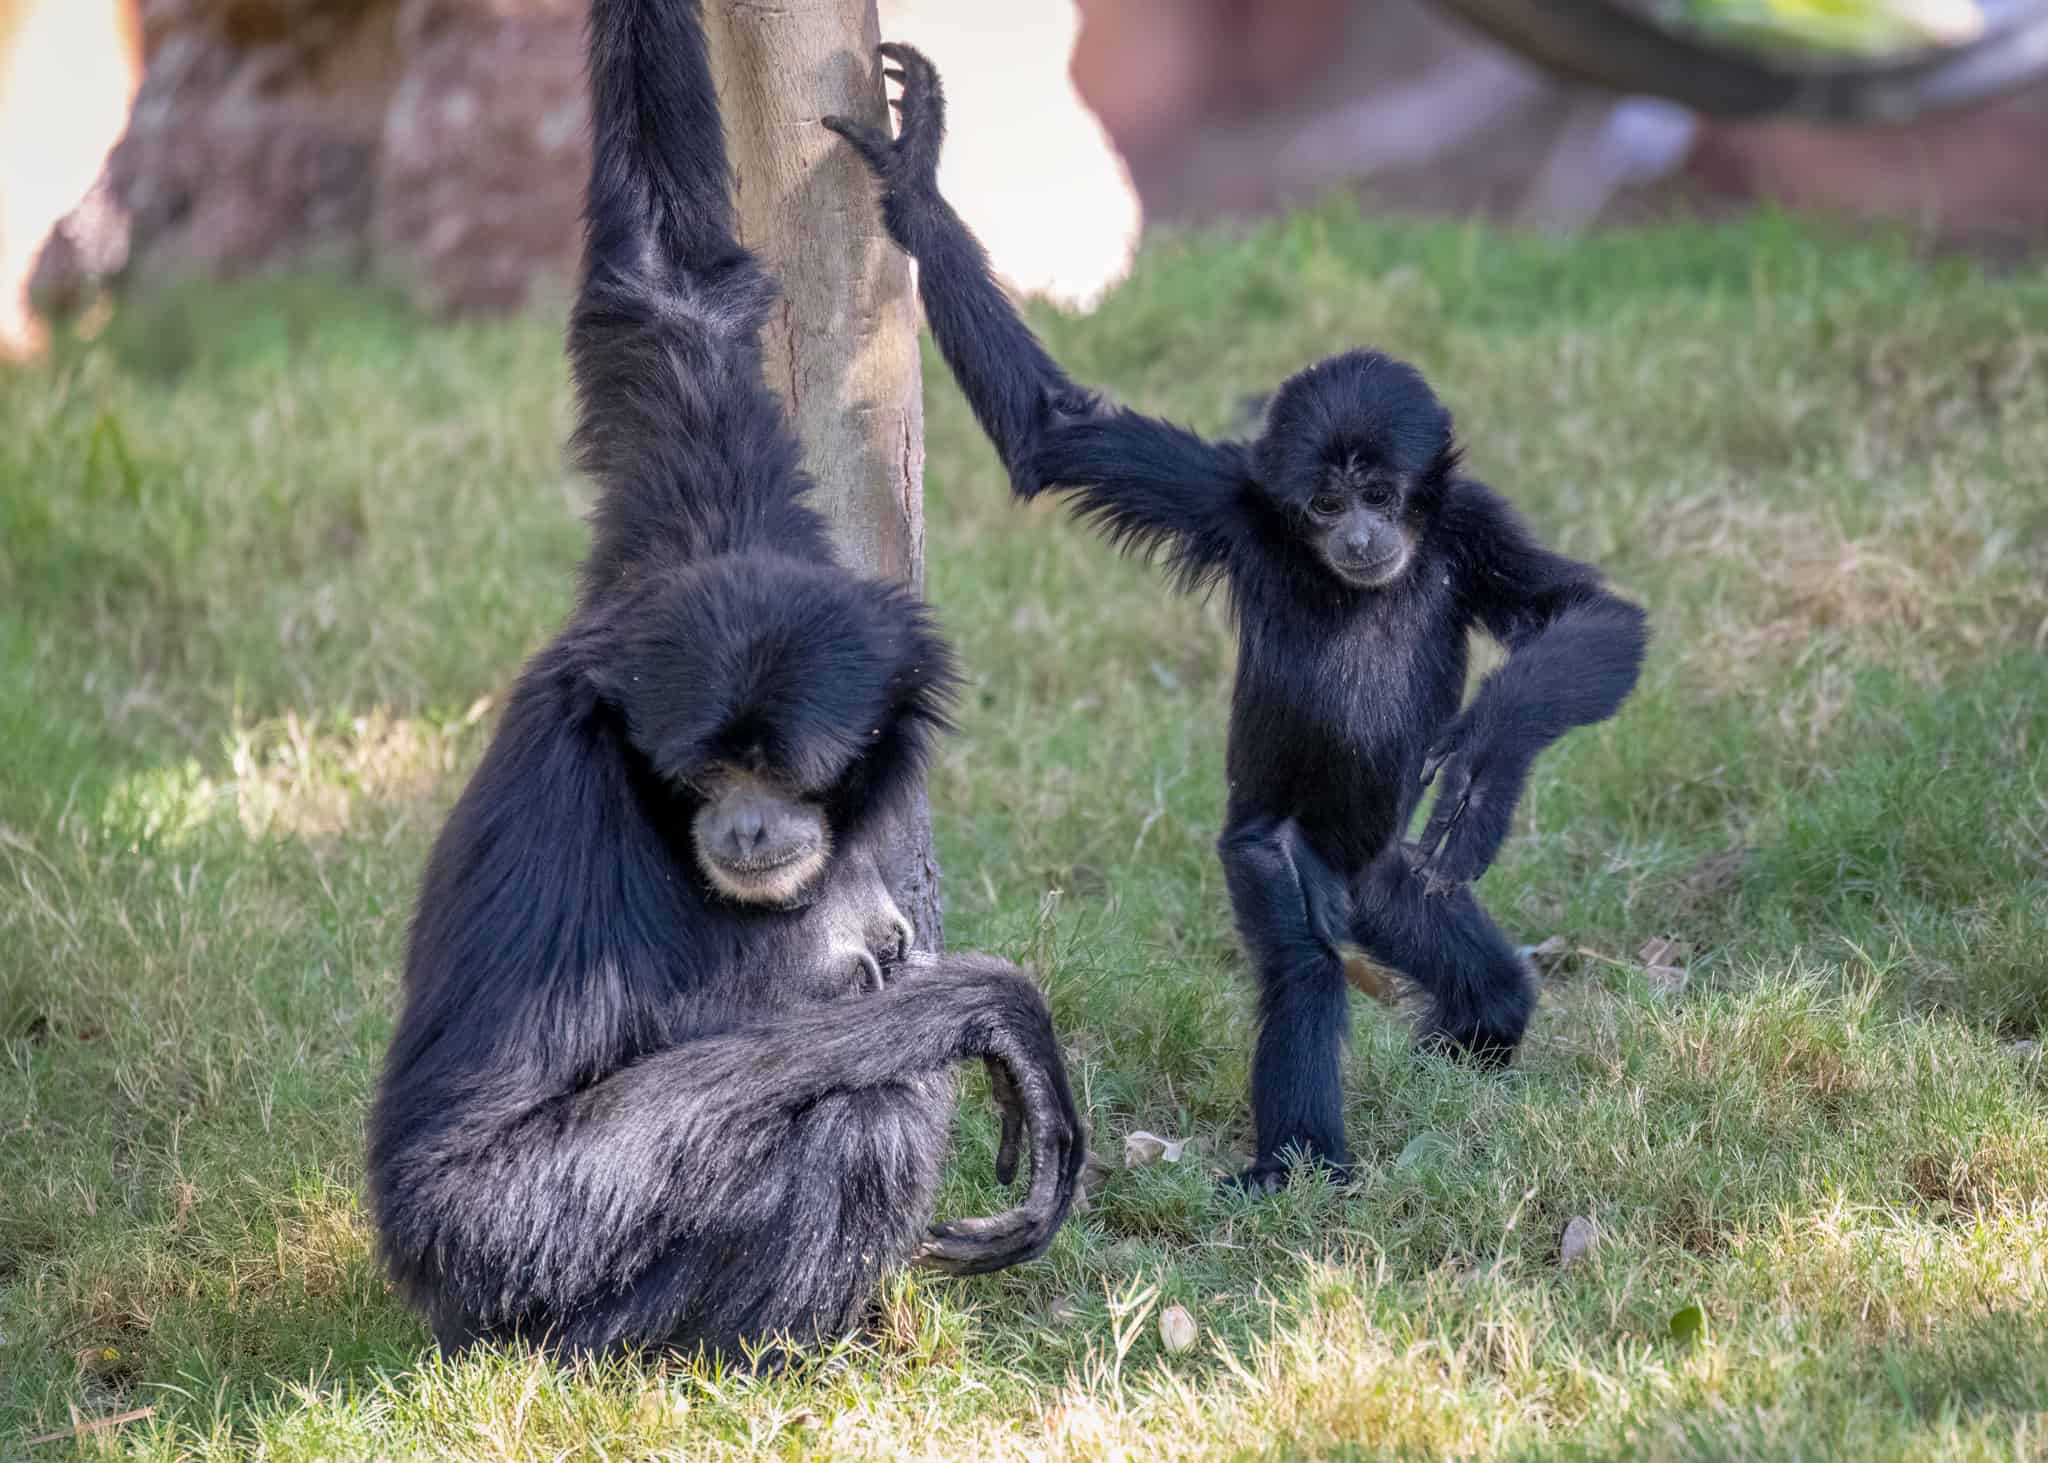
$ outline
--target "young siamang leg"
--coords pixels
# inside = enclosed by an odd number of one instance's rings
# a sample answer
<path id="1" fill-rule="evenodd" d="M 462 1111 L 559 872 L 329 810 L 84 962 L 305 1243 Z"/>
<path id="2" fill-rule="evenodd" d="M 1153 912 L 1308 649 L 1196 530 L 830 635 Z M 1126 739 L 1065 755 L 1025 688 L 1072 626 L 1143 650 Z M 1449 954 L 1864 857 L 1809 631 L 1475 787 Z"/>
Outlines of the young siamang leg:
<path id="1" fill-rule="evenodd" d="M 1269 1192 L 1285 1183 L 1289 1154 L 1322 1162 L 1342 1173 L 1351 1162 L 1343 1128 L 1340 1058 L 1348 1023 L 1348 997 L 1341 959 L 1334 949 L 1321 900 L 1331 878 L 1301 843 L 1291 824 L 1262 819 L 1238 824 L 1224 834 L 1219 847 L 1236 923 L 1259 982 L 1259 1028 L 1252 1065 L 1251 1094 L 1256 1133 L 1256 1162 L 1237 1182 L 1244 1189 Z"/>
<path id="2" fill-rule="evenodd" d="M 1397 844 L 1384 852 L 1358 881 L 1352 924 L 1355 941 L 1374 958 L 1422 986 L 1434 1003 L 1421 1035 L 1425 1044 L 1440 1043 L 1488 1062 L 1504 1062 L 1513 1056 L 1534 1007 L 1535 995 L 1525 963 L 1465 884 L 1444 889 L 1415 866 L 1405 848 Z"/>

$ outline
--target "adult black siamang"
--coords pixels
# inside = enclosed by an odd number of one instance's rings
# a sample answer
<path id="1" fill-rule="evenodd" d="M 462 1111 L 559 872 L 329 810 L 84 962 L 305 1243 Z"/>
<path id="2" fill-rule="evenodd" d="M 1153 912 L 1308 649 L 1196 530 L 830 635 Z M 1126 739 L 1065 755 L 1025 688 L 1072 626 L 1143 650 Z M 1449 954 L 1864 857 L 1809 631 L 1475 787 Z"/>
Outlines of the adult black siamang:
<path id="1" fill-rule="evenodd" d="M 1124 548 L 1161 551 L 1182 588 L 1227 584 L 1241 640 L 1227 754 L 1227 823 L 1219 845 L 1238 929 L 1259 976 L 1261 1024 L 1251 1073 L 1257 1161 L 1239 1182 L 1256 1190 L 1284 1183 L 1290 1153 L 1345 1169 L 1339 1054 L 1349 1018 L 1343 965 L 1350 944 L 1419 985 L 1431 1000 L 1423 1039 L 1490 1060 L 1505 1060 L 1520 1042 L 1535 999 L 1525 965 L 1467 887 L 1494 861 L 1534 756 L 1568 729 L 1612 716 L 1636 682 L 1646 638 L 1642 612 L 1605 590 L 1597 571 L 1544 549 L 1503 499 L 1459 472 L 1450 415 L 1415 369 L 1378 353 L 1354 350 L 1299 372 L 1274 393 L 1257 441 L 1210 442 L 1162 421 L 1108 406 L 1070 380 L 1041 347 L 991 277 L 981 248 L 936 189 L 944 103 L 935 69 L 909 46 L 883 47 L 901 90 L 896 140 L 840 118 L 827 120 L 877 175 L 886 229 L 918 261 L 921 297 L 935 338 L 1021 497 L 1071 492 L 1077 511 Z M 1499 639 L 1509 656 L 1460 711 L 1473 626 Z M 1432 777 L 1443 783 L 1419 847 L 1402 837 Z"/>
<path id="2" fill-rule="evenodd" d="M 805 1344 L 854 1326 L 882 1271 L 907 1260 L 962 1274 L 1008 1266 L 1042 1252 L 1069 1209 L 1085 1148 L 1047 1007 L 1025 972 L 992 958 L 917 956 L 875 865 L 876 826 L 914 783 L 954 679 L 949 654 L 917 599 L 836 565 L 778 403 L 763 384 L 758 333 L 776 286 L 735 237 L 723 138 L 697 5 L 679 0 L 593 0 L 588 28 L 595 134 L 582 279 L 568 338 L 582 407 L 576 447 L 601 490 L 579 598 L 564 630 L 523 669 L 494 739 L 433 849 L 411 934 L 401 1012 L 369 1128 L 369 1187 L 386 1263 L 447 1348 L 520 1335 L 571 1353 L 659 1344 L 727 1353 L 780 1336 Z M 955 1098 L 952 1067 L 976 1057 L 988 1062 L 1005 1116 L 998 1171 L 1007 1182 L 1025 1145 L 1032 1171 L 1023 1203 L 1002 1215 L 928 1228 Z"/>

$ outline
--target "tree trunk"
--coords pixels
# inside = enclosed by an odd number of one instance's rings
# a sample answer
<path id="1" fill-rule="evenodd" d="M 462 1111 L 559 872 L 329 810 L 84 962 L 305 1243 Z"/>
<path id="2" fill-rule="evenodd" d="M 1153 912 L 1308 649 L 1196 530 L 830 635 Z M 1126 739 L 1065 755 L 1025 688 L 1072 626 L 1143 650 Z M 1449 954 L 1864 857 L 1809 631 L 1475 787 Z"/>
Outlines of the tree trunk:
<path id="1" fill-rule="evenodd" d="M 784 399 L 818 488 L 814 501 L 829 520 L 843 564 L 922 589 L 924 532 L 922 504 L 923 437 L 916 306 L 907 262 L 881 230 L 873 183 L 854 153 L 820 125 L 820 117 L 839 113 L 885 127 L 888 115 L 875 49 L 880 39 L 874 0 L 785 0 L 772 8 L 747 0 L 709 0 L 706 23 L 732 159 L 742 237 L 783 280 L 784 308 L 762 338 L 769 382 Z M 923 948 L 938 950 L 941 938 L 938 873 L 923 794 L 910 818 L 890 832 L 886 875 Z"/>

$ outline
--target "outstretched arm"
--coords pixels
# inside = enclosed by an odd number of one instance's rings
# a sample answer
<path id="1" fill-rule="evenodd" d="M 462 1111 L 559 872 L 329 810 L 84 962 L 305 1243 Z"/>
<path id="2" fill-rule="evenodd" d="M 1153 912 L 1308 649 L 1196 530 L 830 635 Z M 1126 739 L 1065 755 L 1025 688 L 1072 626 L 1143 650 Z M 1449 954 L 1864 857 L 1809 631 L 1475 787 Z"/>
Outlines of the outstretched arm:
<path id="1" fill-rule="evenodd" d="M 1597 570 L 1541 547 L 1512 508 L 1483 485 L 1462 480 L 1452 485 L 1439 520 L 1466 622 L 1480 625 L 1507 648 L 1508 660 L 1484 680 L 1473 700 L 1432 753 L 1423 773 L 1427 783 L 1443 768 L 1444 782 L 1421 841 L 1438 875 L 1456 882 L 1470 881 L 1489 867 L 1507 834 L 1526 775 L 1537 754 L 1570 729 L 1604 720 L 1616 712 L 1637 681 L 1648 635 L 1643 611 L 1607 590 Z"/>
<path id="2" fill-rule="evenodd" d="M 824 122 L 856 149 L 880 182 L 883 220 L 892 239 L 918 261 L 920 294 L 934 338 L 982 427 L 1003 460 L 1016 495 L 1028 499 L 1047 489 L 1075 492 L 1079 510 L 1126 548 L 1166 547 L 1183 579 L 1200 581 L 1218 570 L 1249 467 L 1244 449 L 1236 444 L 1214 445 L 1189 432 L 1131 411 L 1106 409 L 1095 393 L 1073 382 L 1032 333 L 993 276 L 982 247 L 938 190 L 937 169 L 945 123 L 943 90 L 934 66 L 914 48 L 893 44 L 880 48 L 900 89 L 897 138 L 839 117 Z"/>

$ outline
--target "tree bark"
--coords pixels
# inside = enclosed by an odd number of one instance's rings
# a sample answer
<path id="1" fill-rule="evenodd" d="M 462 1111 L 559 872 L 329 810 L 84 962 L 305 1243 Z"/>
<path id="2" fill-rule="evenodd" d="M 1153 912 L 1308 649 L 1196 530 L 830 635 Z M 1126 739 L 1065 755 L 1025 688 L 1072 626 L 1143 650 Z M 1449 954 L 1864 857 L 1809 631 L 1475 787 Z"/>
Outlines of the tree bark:
<path id="1" fill-rule="evenodd" d="M 923 436 L 916 305 L 907 262 L 881 231 L 873 183 L 858 158 L 819 122 L 836 113 L 886 127 L 888 112 L 875 50 L 880 38 L 874 0 L 708 0 L 706 25 L 733 165 L 742 237 L 782 278 L 783 309 L 762 338 L 769 380 L 786 404 L 817 487 L 814 501 L 829 520 L 842 563 L 856 570 L 922 588 L 924 533 L 922 501 Z M 913 814 L 887 832 L 886 876 L 922 947 L 937 950 L 941 940 L 938 868 L 932 848 L 928 805 L 920 791 Z"/>

